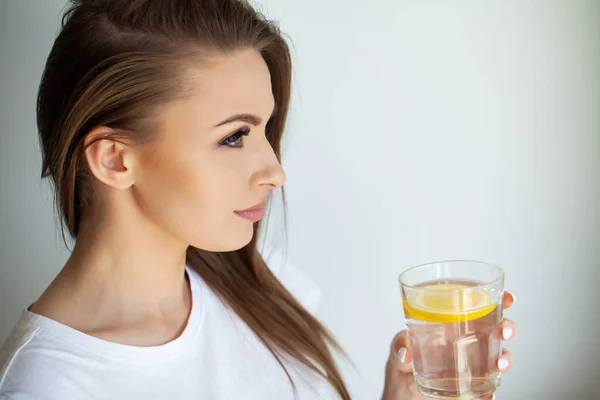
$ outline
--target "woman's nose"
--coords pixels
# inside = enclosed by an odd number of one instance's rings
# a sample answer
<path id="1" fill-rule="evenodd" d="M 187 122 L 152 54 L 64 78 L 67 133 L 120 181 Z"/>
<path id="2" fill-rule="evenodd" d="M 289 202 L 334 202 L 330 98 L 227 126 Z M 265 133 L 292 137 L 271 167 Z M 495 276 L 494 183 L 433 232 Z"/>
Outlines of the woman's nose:
<path id="1" fill-rule="evenodd" d="M 266 187 L 269 189 L 274 189 L 282 187 L 284 185 L 286 178 L 285 172 L 280 164 L 274 156 L 275 162 L 265 166 L 255 173 L 252 178 L 253 182 L 252 183 L 253 185 Z"/>
<path id="2" fill-rule="evenodd" d="M 286 174 L 268 141 L 265 140 L 266 144 L 265 149 L 261 155 L 261 166 L 253 175 L 251 184 L 254 186 L 261 186 L 266 187 L 269 189 L 274 189 L 282 187 L 284 185 L 286 178 Z"/>

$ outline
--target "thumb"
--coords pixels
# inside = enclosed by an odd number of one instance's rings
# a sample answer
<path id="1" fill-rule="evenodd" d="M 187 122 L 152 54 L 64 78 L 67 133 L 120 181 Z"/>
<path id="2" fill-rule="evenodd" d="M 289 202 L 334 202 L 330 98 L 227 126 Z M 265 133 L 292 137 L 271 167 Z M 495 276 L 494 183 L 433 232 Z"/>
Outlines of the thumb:
<path id="1" fill-rule="evenodd" d="M 408 332 L 404 330 L 396 334 L 396 335 L 392 341 L 390 348 L 390 353 L 388 361 L 388 364 L 400 372 L 407 373 L 413 371 L 413 365 L 412 361 L 413 359 L 408 337 Z"/>

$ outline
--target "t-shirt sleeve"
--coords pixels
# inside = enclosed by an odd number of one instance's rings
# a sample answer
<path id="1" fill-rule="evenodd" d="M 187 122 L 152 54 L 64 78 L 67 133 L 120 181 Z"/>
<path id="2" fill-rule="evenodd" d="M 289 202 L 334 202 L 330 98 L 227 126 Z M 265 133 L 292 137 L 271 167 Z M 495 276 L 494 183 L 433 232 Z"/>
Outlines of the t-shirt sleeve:
<path id="1" fill-rule="evenodd" d="M 317 311 L 321 300 L 321 292 L 317 285 L 292 264 L 281 252 L 274 251 L 267 253 L 263 253 L 264 260 L 274 274 L 287 289 L 309 312 L 313 313 Z"/>

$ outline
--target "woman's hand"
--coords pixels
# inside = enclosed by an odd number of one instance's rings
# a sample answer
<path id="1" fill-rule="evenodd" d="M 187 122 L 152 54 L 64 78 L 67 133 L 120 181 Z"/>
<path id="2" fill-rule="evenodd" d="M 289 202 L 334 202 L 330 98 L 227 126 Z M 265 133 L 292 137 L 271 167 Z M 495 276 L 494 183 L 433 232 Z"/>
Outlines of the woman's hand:
<path id="1" fill-rule="evenodd" d="M 413 372 L 412 355 L 410 349 L 407 335 L 407 331 L 401 331 L 393 339 L 389 356 L 386 367 L 384 395 L 383 393 L 382 400 L 428 400 L 418 392 L 413 376 Z M 515 336 L 516 332 L 516 327 L 514 322 L 505 318 L 498 328 L 498 333 L 504 340 L 508 340 Z M 513 367 L 513 359 L 511 353 L 507 350 L 503 348 L 501 357 L 497 360 L 496 365 L 497 371 L 502 372 L 507 372 Z M 515 300 L 514 296 L 509 292 L 505 292 L 503 300 L 503 308 L 506 309 L 512 306 Z M 490 394 L 480 400 L 490 400 L 494 399 L 494 395 Z"/>

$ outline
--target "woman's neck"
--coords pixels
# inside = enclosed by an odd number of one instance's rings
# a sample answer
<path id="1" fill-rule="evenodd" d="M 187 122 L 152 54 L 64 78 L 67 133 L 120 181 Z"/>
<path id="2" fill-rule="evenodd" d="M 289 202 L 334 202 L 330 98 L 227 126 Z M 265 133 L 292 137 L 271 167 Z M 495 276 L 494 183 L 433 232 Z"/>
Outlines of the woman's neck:
<path id="1" fill-rule="evenodd" d="M 111 327 L 127 327 L 128 331 L 150 325 L 167 328 L 172 325 L 185 324 L 191 305 L 191 297 L 189 285 L 185 278 L 185 257 L 187 245 L 178 241 L 138 214 L 130 212 L 128 216 L 110 213 L 99 218 L 88 218 L 81 223 L 75 246 L 70 258 L 56 278 L 32 308 L 32 312 L 41 314 L 85 332 L 104 332 Z"/>

